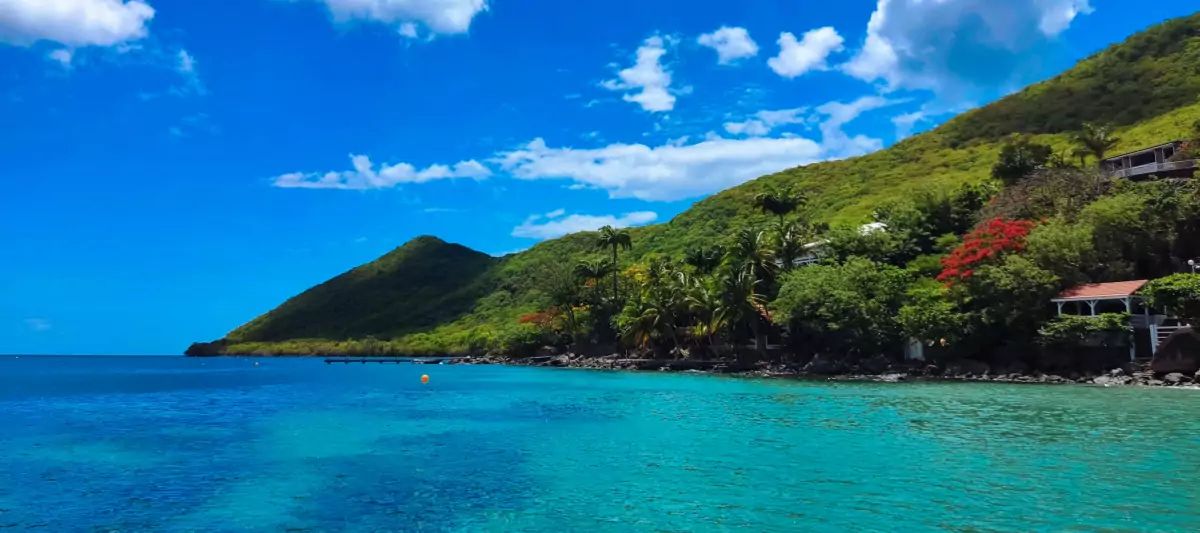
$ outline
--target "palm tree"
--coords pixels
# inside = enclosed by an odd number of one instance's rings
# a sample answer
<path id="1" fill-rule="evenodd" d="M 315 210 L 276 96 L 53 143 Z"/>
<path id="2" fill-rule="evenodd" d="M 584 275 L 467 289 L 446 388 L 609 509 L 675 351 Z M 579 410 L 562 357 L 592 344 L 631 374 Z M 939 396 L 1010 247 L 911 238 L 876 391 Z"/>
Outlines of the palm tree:
<path id="1" fill-rule="evenodd" d="M 729 250 L 728 257 L 734 269 L 749 272 L 756 281 L 765 282 L 771 278 L 776 267 L 774 255 L 769 244 L 769 239 L 763 232 L 748 228 L 742 228 L 736 235 L 733 247 Z"/>
<path id="2" fill-rule="evenodd" d="M 640 286 L 639 290 L 627 303 L 620 318 L 623 340 L 630 344 L 643 347 L 653 346 L 658 353 L 666 347 L 666 341 L 670 341 L 671 350 L 682 348 L 677 329 L 680 316 L 686 313 L 685 288 L 690 282 L 690 277 L 666 261 L 656 261 L 647 266 L 646 282 Z"/>
<path id="3" fill-rule="evenodd" d="M 606 259 L 598 258 L 581 260 L 575 265 L 574 270 L 575 276 L 592 287 L 593 293 L 593 304 L 599 304 L 601 300 L 600 295 L 600 284 L 601 280 L 611 273 L 613 269 L 612 263 Z"/>
<path id="4" fill-rule="evenodd" d="M 619 298 L 618 291 L 618 249 L 630 250 L 632 246 L 631 237 L 628 231 L 623 229 L 617 229 L 610 225 L 607 225 L 599 229 L 599 234 L 596 241 L 596 247 L 601 248 L 611 249 L 613 270 L 612 272 L 613 286 L 613 303 L 617 302 Z"/>
<path id="5" fill-rule="evenodd" d="M 1119 143 L 1120 139 L 1113 136 L 1112 128 L 1108 125 L 1088 123 L 1084 123 L 1080 132 L 1075 135 L 1074 140 L 1078 146 L 1074 153 L 1082 160 L 1087 156 L 1094 156 L 1097 160 L 1097 165 L 1101 164 L 1108 152 Z"/>
<path id="6" fill-rule="evenodd" d="M 775 247 L 774 253 L 782 270 L 791 270 L 795 265 L 797 260 L 804 256 L 806 240 L 811 234 L 806 228 L 794 222 L 790 222 L 781 225 L 777 230 L 774 241 Z"/>
<path id="7" fill-rule="evenodd" d="M 693 320 L 690 330 L 694 339 L 704 339 L 707 343 L 711 355 L 717 356 L 717 335 L 727 327 L 728 323 L 726 314 L 723 307 L 723 295 L 719 288 L 714 286 L 715 282 L 698 280 L 687 289 L 684 298 L 684 304 L 692 316 Z"/>
<path id="8" fill-rule="evenodd" d="M 766 307 L 767 299 L 758 288 L 762 282 L 754 277 L 752 273 L 746 270 L 734 270 L 723 282 L 723 299 L 720 314 L 723 322 L 732 328 L 739 324 L 749 324 L 755 339 L 755 349 L 761 354 L 765 353 L 766 346 L 765 323 L 769 318 Z"/>
<path id="9" fill-rule="evenodd" d="M 720 264 L 724 255 L 724 250 L 719 246 L 708 247 L 700 246 L 698 247 L 690 248 L 685 251 L 685 255 L 684 262 L 689 265 L 695 268 L 697 272 L 704 274 L 711 274 Z"/>
<path id="10" fill-rule="evenodd" d="M 789 186 L 781 189 L 773 189 L 757 194 L 754 198 L 754 204 L 765 213 L 769 213 L 778 217 L 781 226 L 785 216 L 803 205 L 807 202 L 807 196 L 801 192 L 793 192 Z"/>

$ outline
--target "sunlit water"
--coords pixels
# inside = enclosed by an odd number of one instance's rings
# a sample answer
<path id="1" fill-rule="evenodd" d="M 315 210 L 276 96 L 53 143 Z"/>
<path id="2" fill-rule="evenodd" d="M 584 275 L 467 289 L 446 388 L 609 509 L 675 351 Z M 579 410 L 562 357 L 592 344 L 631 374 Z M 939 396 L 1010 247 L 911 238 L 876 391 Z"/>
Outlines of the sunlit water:
<path id="1" fill-rule="evenodd" d="M 1200 527 L 1200 391 L 984 384 L 834 384 L 649 373 L 623 373 L 482 366 L 328 365 L 313 359 L 33 358 L 0 358 L 0 528 L 63 530 L 529 530 L 538 531 L 829 530 L 1194 530 Z"/>

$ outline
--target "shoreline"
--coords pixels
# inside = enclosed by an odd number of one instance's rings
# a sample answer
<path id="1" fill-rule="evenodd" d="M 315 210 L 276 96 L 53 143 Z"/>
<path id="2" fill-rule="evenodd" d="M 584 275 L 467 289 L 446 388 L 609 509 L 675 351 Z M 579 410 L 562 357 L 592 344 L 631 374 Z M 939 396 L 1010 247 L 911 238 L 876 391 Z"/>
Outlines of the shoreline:
<path id="1" fill-rule="evenodd" d="M 773 363 L 740 364 L 735 361 L 721 360 L 659 359 L 633 359 L 616 356 L 593 357 L 566 355 L 513 358 L 493 356 L 467 357 L 449 364 L 495 364 L 499 365 L 649 372 L 695 373 L 741 377 L 794 379 L 833 382 L 860 382 L 893 383 L 913 381 L 1042 384 L 1073 384 L 1103 386 L 1126 386 L 1200 388 L 1200 371 L 1190 377 L 1179 372 L 1157 375 L 1149 369 L 1149 363 L 1131 364 L 1104 372 L 1073 372 L 1054 373 L 1034 371 L 992 373 L 990 369 L 979 372 L 979 367 L 963 370 L 971 364 L 948 364 L 945 369 L 932 364 L 891 364 L 884 368 L 865 369 L 860 367 L 834 371 L 811 371 L 796 365 Z"/>
<path id="2" fill-rule="evenodd" d="M 494 365 L 642 372 L 690 373 L 737 377 L 793 379 L 814 381 L 887 383 L 910 382 L 956 382 L 1034 384 L 1075 384 L 1079 385 L 1189 388 L 1200 389 L 1200 370 L 1192 376 L 1177 372 L 1157 374 L 1152 371 L 1148 362 L 1129 363 L 1106 371 L 1075 371 L 1049 372 L 1026 368 L 1022 365 L 996 370 L 985 363 L 973 360 L 950 361 L 943 365 L 917 362 L 899 363 L 868 359 L 855 364 L 836 363 L 804 364 L 759 362 L 741 363 L 731 359 L 702 360 L 685 358 L 680 359 L 629 358 L 614 354 L 603 356 L 585 356 L 572 353 L 523 357 L 512 357 L 491 354 L 447 357 L 380 355 L 364 356 L 245 353 L 247 354 L 188 355 L 184 357 L 255 357 L 316 358 L 333 359 L 350 358 L 414 364 Z"/>

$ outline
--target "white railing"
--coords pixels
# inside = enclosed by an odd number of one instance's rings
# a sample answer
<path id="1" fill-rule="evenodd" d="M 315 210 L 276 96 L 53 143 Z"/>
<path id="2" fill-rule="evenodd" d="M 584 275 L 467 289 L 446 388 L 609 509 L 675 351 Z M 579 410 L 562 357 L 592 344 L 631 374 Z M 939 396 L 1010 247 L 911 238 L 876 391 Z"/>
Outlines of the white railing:
<path id="1" fill-rule="evenodd" d="M 1131 177 L 1176 170 L 1192 169 L 1197 167 L 1197 160 L 1184 160 L 1182 161 L 1171 161 L 1160 163 L 1150 163 L 1127 168 L 1117 169 L 1107 171 L 1110 176 L 1121 178 L 1131 178 Z"/>

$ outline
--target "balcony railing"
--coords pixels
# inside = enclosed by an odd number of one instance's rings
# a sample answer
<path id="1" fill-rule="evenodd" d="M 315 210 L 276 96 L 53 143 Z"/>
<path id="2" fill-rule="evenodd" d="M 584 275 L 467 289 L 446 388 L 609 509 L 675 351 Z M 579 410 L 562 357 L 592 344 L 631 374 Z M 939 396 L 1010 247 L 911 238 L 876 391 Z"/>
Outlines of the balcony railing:
<path id="1" fill-rule="evenodd" d="M 1152 163 L 1140 165 L 1128 168 L 1109 170 L 1108 175 L 1119 178 L 1130 178 L 1138 176 L 1153 174 L 1178 170 L 1197 169 L 1197 160 L 1184 160 L 1182 161 L 1171 161 L 1160 163 Z"/>

